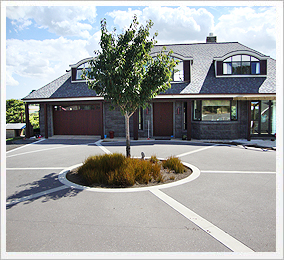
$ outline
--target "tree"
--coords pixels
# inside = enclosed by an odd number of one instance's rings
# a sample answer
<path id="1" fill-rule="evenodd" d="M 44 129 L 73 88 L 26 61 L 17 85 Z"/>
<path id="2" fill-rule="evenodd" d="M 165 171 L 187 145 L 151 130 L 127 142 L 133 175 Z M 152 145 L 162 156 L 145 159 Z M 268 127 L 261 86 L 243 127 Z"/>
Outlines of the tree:
<path id="1" fill-rule="evenodd" d="M 6 100 L 6 123 L 20 123 L 25 121 L 25 111 L 24 102 L 20 100 L 12 99 L 8 100 Z"/>
<path id="2" fill-rule="evenodd" d="M 130 143 L 129 120 L 135 111 L 140 107 L 145 108 L 148 104 L 155 96 L 171 87 L 170 83 L 172 72 L 176 64 L 175 60 L 171 56 L 172 52 L 168 51 L 164 48 L 155 58 L 151 57 L 150 53 L 156 41 L 157 33 L 149 40 L 150 28 L 154 25 L 151 20 L 147 21 L 146 26 L 141 25 L 138 29 L 139 23 L 136 15 L 134 18 L 129 28 L 122 33 L 118 35 L 114 32 L 109 32 L 106 27 L 106 19 L 101 20 L 101 36 L 100 43 L 101 51 L 95 51 L 96 57 L 89 62 L 89 68 L 83 72 L 83 79 L 87 80 L 89 88 L 95 90 L 97 94 L 103 97 L 106 101 L 110 101 L 113 107 L 118 106 L 125 118 L 126 136 L 126 155 L 130 158 Z"/>

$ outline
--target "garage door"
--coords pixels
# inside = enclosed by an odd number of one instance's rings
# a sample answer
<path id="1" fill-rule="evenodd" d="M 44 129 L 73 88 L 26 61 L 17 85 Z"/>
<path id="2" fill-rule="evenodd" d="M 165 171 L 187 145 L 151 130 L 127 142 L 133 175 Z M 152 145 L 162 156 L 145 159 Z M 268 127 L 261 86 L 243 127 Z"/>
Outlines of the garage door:
<path id="1" fill-rule="evenodd" d="M 54 128 L 54 134 L 57 135 L 101 135 L 101 125 L 102 121 L 101 114 L 101 108 L 100 104 L 96 105 L 83 105 L 61 106 L 54 106 L 54 118 L 53 122 Z"/>

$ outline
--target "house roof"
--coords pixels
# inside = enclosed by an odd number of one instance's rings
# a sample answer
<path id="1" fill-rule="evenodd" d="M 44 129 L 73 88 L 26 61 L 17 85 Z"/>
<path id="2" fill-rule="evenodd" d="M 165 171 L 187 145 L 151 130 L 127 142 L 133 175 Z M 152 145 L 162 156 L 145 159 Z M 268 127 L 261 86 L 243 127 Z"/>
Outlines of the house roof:
<path id="1" fill-rule="evenodd" d="M 41 88 L 37 90 L 32 92 L 24 98 L 22 99 L 24 100 L 35 99 L 41 99 L 60 98 L 83 97 L 93 97 L 97 96 L 96 92 L 93 90 L 89 89 L 86 83 L 87 82 L 80 81 L 82 82 L 71 83 L 71 74 L 72 73 L 68 72 L 56 79 L 50 83 Z"/>
<path id="2" fill-rule="evenodd" d="M 152 52 L 157 52 L 162 50 L 163 46 L 170 50 L 183 56 L 189 56 L 193 58 L 193 61 L 191 73 L 191 81 L 188 85 L 179 86 L 180 83 L 172 84 L 172 88 L 166 91 L 165 94 L 210 94 L 251 93 L 276 93 L 276 62 L 275 60 L 264 55 L 263 54 L 236 42 L 229 42 L 225 43 L 178 44 L 166 45 L 155 45 Z M 219 78 L 215 77 L 215 72 L 213 59 L 217 57 L 221 57 L 227 54 L 236 51 L 248 51 L 255 54 L 260 57 L 267 58 L 267 75 L 263 77 L 229 77 Z"/>
<path id="3" fill-rule="evenodd" d="M 193 63 L 191 67 L 191 79 L 190 83 L 186 82 L 171 83 L 172 87 L 162 94 L 172 94 L 176 95 L 181 94 L 245 94 L 272 93 L 276 93 L 276 62 L 275 60 L 241 44 L 236 42 L 227 42 L 225 43 L 207 43 L 183 44 L 157 45 L 153 47 L 152 54 L 161 51 L 164 45 L 169 50 L 171 50 L 178 56 L 190 58 Z M 267 75 L 262 77 L 223 77 L 221 78 L 215 77 L 214 58 L 222 57 L 227 54 L 236 51 L 248 51 L 267 60 Z M 97 95 L 94 90 L 90 90 L 85 82 L 81 82 L 71 83 L 71 73 L 69 72 L 50 83 L 26 96 L 23 100 L 47 99 L 85 97 L 96 97 Z"/>

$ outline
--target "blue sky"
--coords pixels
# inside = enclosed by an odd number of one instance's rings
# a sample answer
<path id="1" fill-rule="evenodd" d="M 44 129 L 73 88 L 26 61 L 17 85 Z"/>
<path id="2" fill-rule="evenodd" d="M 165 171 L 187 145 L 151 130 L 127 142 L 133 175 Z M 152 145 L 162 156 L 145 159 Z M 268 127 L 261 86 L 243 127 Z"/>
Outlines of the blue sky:
<path id="1" fill-rule="evenodd" d="M 110 30 L 115 26 L 119 32 L 129 25 L 135 13 L 142 24 L 151 19 L 154 23 L 152 33 L 158 31 L 158 44 L 173 43 L 203 43 L 210 32 L 217 36 L 217 42 L 229 42 L 236 41 L 276 59 L 276 6 L 263 6 L 270 1 L 251 3 L 254 1 L 242 2 L 250 5 L 231 6 L 233 2 L 213 2 L 217 6 L 208 6 L 211 2 L 201 2 L 192 6 L 195 1 L 169 2 L 165 1 L 157 2 L 110 2 L 94 1 L 83 4 L 74 2 L 64 2 L 64 6 L 28 6 L 24 0 L 22 4 L 15 7 L 11 1 L 6 7 L 6 99 L 20 99 L 29 94 L 32 90 L 40 88 L 62 75 L 69 69 L 69 65 L 87 57 L 93 56 L 93 51 L 99 48 L 100 30 L 100 20 L 105 17 Z M 102 7 L 102 3 L 109 4 Z M 146 5 L 137 6 L 137 3 Z M 220 5 L 224 3 L 228 6 Z"/>

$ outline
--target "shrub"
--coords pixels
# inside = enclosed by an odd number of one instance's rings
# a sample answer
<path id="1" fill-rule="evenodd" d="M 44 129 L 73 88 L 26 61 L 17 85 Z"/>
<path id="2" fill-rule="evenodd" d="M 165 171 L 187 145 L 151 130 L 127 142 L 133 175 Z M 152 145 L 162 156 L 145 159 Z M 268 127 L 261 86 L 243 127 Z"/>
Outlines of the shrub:
<path id="1" fill-rule="evenodd" d="M 108 181 L 107 184 L 113 186 L 117 186 L 124 187 L 131 186 L 135 184 L 135 179 L 133 175 L 128 172 L 124 170 L 120 170 L 116 169 L 116 170 L 111 172 L 109 175 Z"/>
<path id="2" fill-rule="evenodd" d="M 181 162 L 179 158 L 171 156 L 171 157 L 166 160 L 162 162 L 163 167 L 166 168 L 170 170 L 174 170 L 176 174 L 177 173 L 181 173 L 185 171 L 185 168 Z"/>
<path id="3" fill-rule="evenodd" d="M 150 162 L 153 163 L 158 163 L 159 160 L 157 159 L 156 155 L 152 155 L 150 159 Z"/>
<path id="4" fill-rule="evenodd" d="M 92 156 L 86 159 L 82 166 L 78 170 L 78 174 L 82 176 L 87 182 L 90 185 L 95 183 L 100 184 L 115 186 L 125 187 L 134 185 L 136 181 L 137 182 L 143 184 L 147 184 L 153 179 L 159 182 L 164 181 L 160 171 L 161 169 L 161 165 L 157 163 L 152 163 L 151 161 L 131 158 L 126 158 L 124 155 L 115 153 L 116 154 L 108 154 L 102 155 Z"/>
<path id="5" fill-rule="evenodd" d="M 86 159 L 82 166 L 78 168 L 78 174 L 83 176 L 88 183 L 89 184 L 97 183 L 100 184 L 108 184 L 109 174 L 112 172 L 121 168 L 122 168 L 125 163 L 126 157 L 121 154 L 115 153 L 113 154 L 108 154 L 102 155 L 92 156 Z"/>

